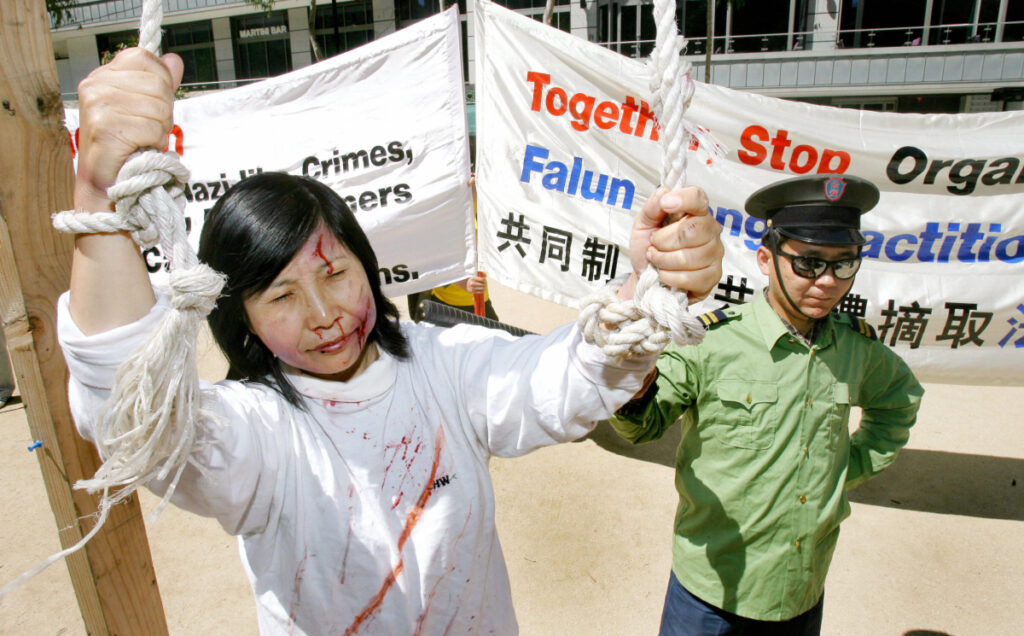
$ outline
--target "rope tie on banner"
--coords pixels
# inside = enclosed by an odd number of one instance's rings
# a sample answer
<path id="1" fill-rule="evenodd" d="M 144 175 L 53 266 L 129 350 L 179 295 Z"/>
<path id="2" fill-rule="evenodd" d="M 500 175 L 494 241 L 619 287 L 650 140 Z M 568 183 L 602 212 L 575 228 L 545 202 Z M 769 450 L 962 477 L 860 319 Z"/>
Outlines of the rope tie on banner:
<path id="1" fill-rule="evenodd" d="M 662 286 L 654 265 L 648 265 L 639 277 L 632 302 L 622 302 L 615 293 L 624 279 L 617 280 L 582 301 L 578 324 L 586 340 L 601 347 L 607 355 L 621 359 L 659 352 L 667 345 L 669 338 L 678 345 L 699 344 L 703 339 L 705 331 L 701 321 L 687 311 L 688 303 L 687 293 Z M 671 189 L 685 186 L 688 134 L 683 125 L 683 116 L 690 103 L 694 90 L 690 63 L 680 56 L 687 42 L 677 31 L 674 0 L 655 0 L 653 12 L 657 28 L 655 46 L 648 61 L 653 110 L 660 124 L 662 157 L 661 184 Z"/>
<path id="2" fill-rule="evenodd" d="M 150 149 L 134 153 L 119 171 L 115 184 L 107 190 L 117 212 L 95 213 L 64 211 L 53 216 L 53 225 L 59 231 L 73 233 L 103 233 L 127 231 L 143 249 L 159 245 L 168 260 L 171 310 L 164 316 L 156 329 L 117 371 L 113 392 L 99 417 L 95 438 L 103 463 L 92 478 L 79 481 L 74 487 L 101 494 L 95 526 L 76 545 L 54 554 L 1 589 L 0 598 L 58 560 L 82 548 L 104 525 L 112 506 L 130 497 L 138 487 L 154 479 L 172 478 L 166 494 L 150 518 L 156 518 L 171 498 L 196 441 L 197 423 L 214 418 L 203 409 L 198 375 L 196 341 L 199 327 L 216 302 L 225 281 L 222 275 L 200 262 L 188 242 L 184 216 L 184 189 L 190 174 L 174 153 Z M 161 0 L 143 0 L 140 24 L 140 47 L 158 55 L 163 11 Z"/>

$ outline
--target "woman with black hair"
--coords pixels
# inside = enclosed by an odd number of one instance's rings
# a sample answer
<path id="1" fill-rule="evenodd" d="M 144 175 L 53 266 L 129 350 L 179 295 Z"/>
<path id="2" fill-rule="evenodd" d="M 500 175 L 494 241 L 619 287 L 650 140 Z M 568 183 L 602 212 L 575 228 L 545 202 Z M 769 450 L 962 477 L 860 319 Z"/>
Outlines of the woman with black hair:
<path id="1" fill-rule="evenodd" d="M 516 633 L 507 572 L 494 527 L 494 500 L 488 469 L 489 456 L 512 456 L 582 436 L 636 393 L 656 356 L 615 363 L 569 324 L 545 336 L 512 337 L 503 332 L 465 326 L 448 329 L 398 322 L 396 307 L 381 294 L 374 253 L 351 211 L 331 189 L 314 180 L 283 174 L 262 174 L 234 186 L 210 212 L 202 231 L 199 258 L 227 276 L 226 288 L 209 318 L 213 335 L 230 362 L 229 379 L 207 388 L 216 424 L 204 425 L 171 500 L 178 506 L 217 519 L 228 532 L 240 536 L 242 559 L 255 595 L 261 632 L 319 634 Z M 118 366 L 160 321 L 169 302 L 154 293 L 137 246 L 122 233 L 77 236 L 70 292 L 60 300 L 60 338 L 71 374 L 70 401 L 80 433 L 91 439 Z M 181 61 L 172 54 L 159 59 L 141 50 L 127 50 L 80 84 L 81 132 L 75 203 L 78 210 L 107 211 L 112 207 L 106 193 L 123 161 L 137 148 L 161 145 L 171 126 L 171 98 L 181 73 Z M 710 292 L 720 276 L 722 248 L 703 193 L 694 188 L 655 195 L 638 215 L 633 234 L 634 270 L 655 262 L 664 281 L 699 297 Z M 692 214 L 689 218 L 660 228 L 668 214 Z M 634 278 L 619 293 L 629 299 Z M 169 484 L 149 482 L 161 494 Z"/>
<path id="2" fill-rule="evenodd" d="M 214 339 L 229 360 L 228 380 L 250 380 L 276 389 L 293 405 L 303 409 L 302 400 L 265 340 L 281 337 L 284 328 L 278 316 L 290 316 L 300 295 L 289 290 L 290 278 L 289 264 L 297 253 L 307 255 L 301 262 L 333 284 L 358 278 L 359 293 L 344 304 L 350 320 L 336 319 L 336 324 L 314 328 L 313 360 L 283 359 L 293 368 L 311 369 L 319 365 L 327 349 L 338 344 L 330 336 L 343 337 L 350 348 L 361 350 L 362 358 L 335 379 L 345 381 L 358 373 L 377 356 L 367 342 L 400 359 L 408 357 L 408 344 L 398 325 L 398 310 L 381 292 L 376 256 L 360 225 L 343 200 L 329 187 L 314 179 L 279 173 L 263 173 L 244 180 L 226 193 L 208 214 L 200 238 L 199 259 L 226 276 L 227 286 L 208 318 Z"/>

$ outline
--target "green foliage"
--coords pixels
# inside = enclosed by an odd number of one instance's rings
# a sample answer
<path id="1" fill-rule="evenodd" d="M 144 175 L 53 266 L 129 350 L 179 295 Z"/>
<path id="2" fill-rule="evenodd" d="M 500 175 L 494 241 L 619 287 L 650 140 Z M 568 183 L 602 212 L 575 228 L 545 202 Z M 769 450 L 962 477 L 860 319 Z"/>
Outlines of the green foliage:
<path id="1" fill-rule="evenodd" d="M 270 11 L 273 7 L 275 0 L 245 0 L 246 4 L 265 11 Z"/>
<path id="2" fill-rule="evenodd" d="M 119 51 L 138 46 L 138 36 L 134 36 L 125 42 L 119 43 L 114 51 L 103 51 L 101 57 L 101 65 L 105 65 L 111 61 Z"/>
<path id="3" fill-rule="evenodd" d="M 55 27 L 59 27 L 63 25 L 65 21 L 69 20 L 71 16 L 71 9 L 78 4 L 77 0 L 46 0 L 46 7 L 48 12 L 53 19 Z"/>

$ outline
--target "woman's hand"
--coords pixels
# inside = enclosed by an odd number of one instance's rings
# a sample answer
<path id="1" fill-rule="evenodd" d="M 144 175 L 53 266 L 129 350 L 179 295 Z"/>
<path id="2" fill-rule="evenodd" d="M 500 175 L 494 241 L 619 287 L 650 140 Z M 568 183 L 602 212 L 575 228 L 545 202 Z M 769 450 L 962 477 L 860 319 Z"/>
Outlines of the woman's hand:
<path id="1" fill-rule="evenodd" d="M 658 269 L 660 281 L 667 286 L 687 293 L 691 302 L 702 300 L 712 292 L 721 278 L 724 247 L 720 239 L 720 226 L 710 214 L 708 199 L 703 190 L 697 187 L 688 187 L 671 190 L 661 187 L 645 202 L 635 219 L 630 240 L 630 255 L 633 274 L 618 292 L 624 300 L 632 297 L 636 281 L 648 264 L 652 264 Z"/>
<path id="2" fill-rule="evenodd" d="M 118 53 L 110 63 L 95 70 L 79 85 L 80 124 L 78 165 L 74 193 L 75 210 L 86 212 L 107 212 L 113 209 L 106 189 L 113 185 L 122 166 L 132 153 L 145 148 L 163 149 L 172 126 L 173 98 L 183 72 L 182 60 L 176 55 L 169 54 L 159 58 L 142 49 L 128 49 Z M 99 333 L 129 323 L 146 315 L 156 301 L 145 264 L 137 246 L 126 232 L 108 234 L 85 234 L 76 237 L 71 275 L 69 309 L 76 324 L 86 334 Z"/>
<path id="3" fill-rule="evenodd" d="M 110 202 L 105 190 L 115 182 L 119 170 L 130 155 L 139 149 L 150 148 L 162 149 L 166 146 L 173 123 L 172 118 L 174 93 L 180 83 L 184 65 L 176 54 L 166 54 L 161 59 L 143 49 L 134 48 L 120 51 L 111 62 L 92 71 L 79 85 L 80 122 L 78 166 L 74 192 L 76 209 L 89 212 L 110 211 Z"/>

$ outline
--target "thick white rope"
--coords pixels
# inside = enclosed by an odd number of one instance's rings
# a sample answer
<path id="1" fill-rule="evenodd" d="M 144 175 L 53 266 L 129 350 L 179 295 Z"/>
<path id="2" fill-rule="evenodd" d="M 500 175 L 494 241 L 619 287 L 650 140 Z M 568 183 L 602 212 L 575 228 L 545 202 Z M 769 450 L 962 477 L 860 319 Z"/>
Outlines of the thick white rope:
<path id="1" fill-rule="evenodd" d="M 188 242 L 183 213 L 185 202 L 184 191 L 189 174 L 174 152 L 161 153 L 151 149 L 133 154 L 119 171 L 116 182 L 107 192 L 115 204 L 116 214 L 64 211 L 54 216 L 54 226 L 61 231 L 79 233 L 127 230 L 143 249 L 159 244 L 169 264 L 170 300 L 172 307 L 152 334 L 119 368 L 111 396 L 105 406 L 96 429 L 96 440 L 103 463 L 92 478 L 75 485 L 92 493 L 103 491 L 100 511 L 129 497 L 138 487 L 155 478 L 163 481 L 173 470 L 174 478 L 154 516 L 166 505 L 195 444 L 197 423 L 210 416 L 202 410 L 197 364 L 196 339 L 199 327 L 215 304 L 225 282 L 223 276 L 200 262 Z M 159 53 L 162 6 L 161 0 L 144 0 L 140 25 L 140 47 L 155 54 Z"/>
<path id="2" fill-rule="evenodd" d="M 585 299 L 581 306 L 578 324 L 586 340 L 602 347 L 607 355 L 620 358 L 648 355 L 666 347 L 669 336 L 678 345 L 699 344 L 704 336 L 704 325 L 687 311 L 688 303 L 687 293 L 661 286 L 656 268 L 649 264 L 639 277 L 632 302 L 622 302 L 615 293 L 622 281 L 616 281 Z M 671 189 L 685 185 L 686 169 L 686 148 L 690 135 L 684 127 L 683 115 L 691 100 L 694 90 L 690 63 L 680 57 L 686 41 L 677 31 L 674 0 L 654 0 L 654 15 L 657 28 L 655 45 L 648 63 L 653 109 L 659 121 L 662 155 L 661 184 Z"/>
<path id="3" fill-rule="evenodd" d="M 112 505 L 129 496 L 139 486 L 154 478 L 165 479 L 172 469 L 176 476 L 157 513 L 169 498 L 195 441 L 195 423 L 202 417 L 197 374 L 196 335 L 200 325 L 216 302 L 224 282 L 223 277 L 198 260 L 187 241 L 182 211 L 184 204 L 183 186 L 189 175 L 173 152 L 144 151 L 128 159 L 108 193 L 115 202 L 116 213 L 91 214 L 66 211 L 54 215 L 54 226 L 61 231 L 78 233 L 129 230 L 142 248 L 160 244 L 172 266 L 169 276 L 171 309 L 147 340 L 122 364 L 117 373 L 114 389 L 100 417 L 95 434 L 103 464 L 93 478 L 81 481 L 75 486 L 96 492 L 122 487 L 101 499 L 101 506 Z"/>
<path id="4" fill-rule="evenodd" d="M 216 302 L 225 281 L 223 276 L 200 262 L 188 242 L 184 219 L 184 188 L 190 174 L 173 152 L 161 153 L 151 149 L 133 154 L 120 170 L 115 184 L 107 190 L 115 205 L 116 213 L 59 212 L 52 219 L 57 230 L 74 233 L 103 233 L 127 230 L 144 249 L 159 244 L 170 265 L 169 283 L 171 307 L 154 332 L 118 369 L 112 394 L 99 415 L 95 438 L 103 463 L 92 478 L 79 481 L 74 487 L 102 493 L 98 506 L 97 523 L 77 544 L 53 555 L 0 590 L 0 599 L 54 562 L 80 549 L 95 535 L 107 519 L 112 506 L 128 498 L 138 487 L 155 478 L 163 480 L 174 473 L 163 500 L 149 518 L 155 518 L 169 501 L 196 442 L 197 423 L 214 419 L 203 407 L 198 375 L 196 341 L 199 327 Z M 162 0 L 144 0 L 140 28 L 140 46 L 155 54 L 159 52 Z"/>

